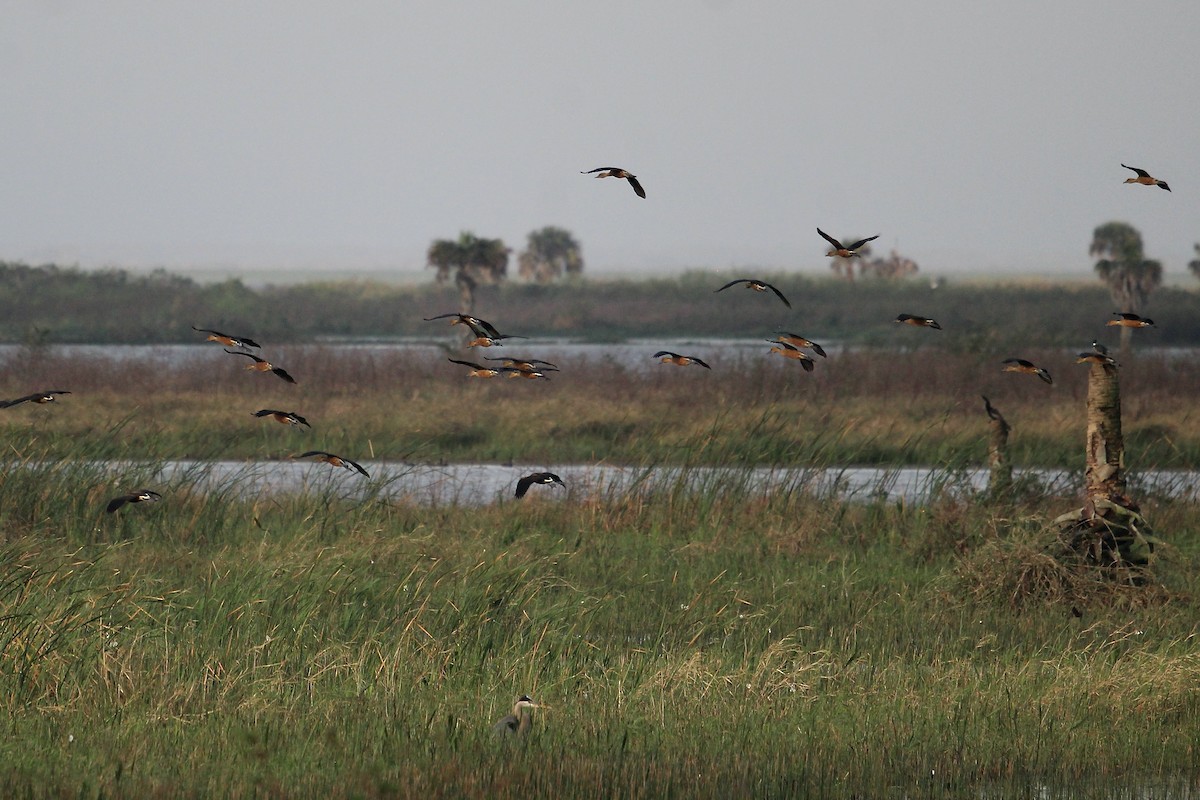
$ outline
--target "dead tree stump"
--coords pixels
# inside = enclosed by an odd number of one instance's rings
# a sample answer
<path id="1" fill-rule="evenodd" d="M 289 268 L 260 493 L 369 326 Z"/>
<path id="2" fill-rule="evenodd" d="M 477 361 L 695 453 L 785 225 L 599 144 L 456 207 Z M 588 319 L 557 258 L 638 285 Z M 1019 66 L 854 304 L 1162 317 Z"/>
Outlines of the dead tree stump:
<path id="1" fill-rule="evenodd" d="M 1153 534 L 1140 512 L 1140 508 L 1126 493 L 1124 450 L 1121 423 L 1121 411 L 1118 364 L 1105 354 L 1081 354 L 1079 361 L 1089 364 L 1087 413 L 1085 488 L 1086 500 L 1083 508 L 1061 516 L 1054 521 L 1062 527 L 1064 542 L 1071 550 L 1097 565 L 1118 567 L 1145 566 L 1153 548 Z"/>
<path id="2" fill-rule="evenodd" d="M 1011 428 L 999 411 L 994 408 L 986 396 L 981 396 L 985 403 L 985 410 L 989 418 L 989 442 L 988 459 L 989 473 L 988 490 L 991 495 L 998 496 L 1006 494 L 1012 488 L 1012 467 L 1008 457 L 1008 435 Z"/>

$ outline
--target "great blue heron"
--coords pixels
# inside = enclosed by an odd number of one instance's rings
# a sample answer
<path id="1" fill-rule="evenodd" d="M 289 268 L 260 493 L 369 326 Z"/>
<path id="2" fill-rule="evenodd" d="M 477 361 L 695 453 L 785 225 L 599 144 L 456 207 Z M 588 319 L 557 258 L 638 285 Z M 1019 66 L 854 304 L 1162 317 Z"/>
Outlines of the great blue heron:
<path id="1" fill-rule="evenodd" d="M 905 313 L 901 313 L 895 318 L 894 322 L 920 327 L 926 327 L 941 330 L 941 326 L 933 318 L 927 318 Z"/>
<path id="2" fill-rule="evenodd" d="M 844 246 L 840 241 L 828 235 L 819 228 L 817 228 L 817 232 L 833 247 L 825 254 L 829 257 L 835 257 L 850 258 L 861 255 L 857 251 L 865 244 L 878 238 L 878 235 L 865 238 L 857 241 L 848 246 Z"/>
<path id="3" fill-rule="evenodd" d="M 531 730 L 532 722 L 530 710 L 542 707 L 527 695 L 521 695 L 515 702 L 512 712 L 495 723 L 492 729 L 495 734 L 505 736 L 527 736 Z"/>
<path id="4" fill-rule="evenodd" d="M 753 279 L 744 278 L 732 280 L 713 292 L 720 292 L 737 284 L 745 284 L 747 288 L 751 289 L 757 292 L 764 292 L 768 290 L 772 291 L 788 308 L 791 308 L 791 304 L 778 288 L 764 281 Z"/>
<path id="5" fill-rule="evenodd" d="M 272 409 L 262 409 L 251 414 L 256 417 L 270 417 L 281 424 L 298 426 L 301 425 L 311 428 L 311 426 L 306 419 L 295 412 L 288 412 Z"/>
<path id="6" fill-rule="evenodd" d="M 113 513 L 126 504 L 135 504 L 143 502 L 156 502 L 161 499 L 161 495 L 156 492 L 149 490 L 140 490 L 133 493 L 124 495 L 111 499 L 107 505 L 106 510 L 107 513 Z"/>
<path id="7" fill-rule="evenodd" d="M 229 335 L 215 330 L 207 329 L 202 329 L 192 326 L 192 330 L 208 334 L 206 341 L 216 342 L 229 347 L 248 347 L 259 348 L 262 346 L 248 337 L 244 337 Z"/>
<path id="8" fill-rule="evenodd" d="M 1153 178 L 1147 171 L 1135 167 L 1131 167 L 1122 163 L 1121 166 L 1136 173 L 1136 177 L 1127 178 L 1124 183 L 1132 183 L 1144 185 L 1155 185 L 1165 190 L 1170 191 L 1170 189 L 1166 182 Z"/>
<path id="9" fill-rule="evenodd" d="M 243 356 L 252 359 L 252 363 L 246 366 L 246 369 L 262 372 L 270 372 L 289 383 L 296 384 L 295 379 L 283 368 L 277 367 L 268 361 L 253 354 L 235 350 L 224 349 L 224 352 L 231 354 Z"/>
<path id="10" fill-rule="evenodd" d="M 690 364 L 695 364 L 707 369 L 712 369 L 709 365 L 698 357 L 678 354 L 670 351 L 657 351 L 653 357 L 660 358 L 662 363 L 670 363 L 679 366 L 686 366 Z"/>
<path id="11" fill-rule="evenodd" d="M 587 171 L 581 171 L 581 174 L 591 174 L 596 173 L 597 178 L 613 177 L 621 179 L 626 179 L 639 197 L 643 198 L 647 197 L 645 191 L 638 181 L 636 176 L 624 169 L 615 167 L 602 167 Z"/>
<path id="12" fill-rule="evenodd" d="M 1036 375 L 1042 380 L 1050 384 L 1054 383 L 1048 371 L 1040 367 L 1025 359 L 1015 358 L 1010 358 L 1003 361 L 1002 371 L 1009 372 L 1016 372 Z"/>

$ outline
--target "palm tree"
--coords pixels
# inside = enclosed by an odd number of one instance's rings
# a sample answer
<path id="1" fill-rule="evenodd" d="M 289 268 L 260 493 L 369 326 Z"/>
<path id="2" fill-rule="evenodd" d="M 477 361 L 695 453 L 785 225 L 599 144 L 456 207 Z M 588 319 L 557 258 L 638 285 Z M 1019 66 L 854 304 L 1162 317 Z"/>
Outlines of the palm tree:
<path id="1" fill-rule="evenodd" d="M 476 288 L 479 282 L 497 283 L 506 277 L 510 250 L 501 239 L 485 239 L 477 237 L 471 232 L 463 231 L 456 240 L 434 240 L 427 251 L 427 266 L 437 270 L 436 279 L 439 283 L 445 282 L 453 272 L 454 280 L 460 291 L 462 313 L 473 314 Z"/>
<path id="2" fill-rule="evenodd" d="M 1198 278 L 1200 278 L 1200 243 L 1194 243 L 1194 250 L 1198 257 L 1188 263 L 1188 269 Z"/>
<path id="3" fill-rule="evenodd" d="M 547 283 L 564 275 L 577 275 L 582 272 L 584 265 L 579 245 L 570 232 L 564 229 L 553 226 L 548 226 L 539 230 L 530 232 L 528 236 L 527 247 L 518 257 L 520 277 L 540 283 Z"/>
<path id="4" fill-rule="evenodd" d="M 1161 285 L 1163 272 L 1161 262 L 1144 258 L 1142 238 L 1139 232 L 1127 223 L 1115 221 L 1096 227 L 1088 254 L 1101 257 L 1095 264 L 1095 271 L 1109 288 L 1111 295 L 1119 310 L 1140 314 L 1150 293 Z M 1121 327 L 1121 350 L 1128 351 L 1131 339 L 1131 328 Z"/>

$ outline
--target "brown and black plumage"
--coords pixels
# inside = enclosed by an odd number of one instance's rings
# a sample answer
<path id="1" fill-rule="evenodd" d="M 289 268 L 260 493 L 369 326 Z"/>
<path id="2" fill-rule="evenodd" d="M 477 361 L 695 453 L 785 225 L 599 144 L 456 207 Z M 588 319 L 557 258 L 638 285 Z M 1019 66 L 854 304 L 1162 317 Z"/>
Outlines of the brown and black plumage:
<path id="1" fill-rule="evenodd" d="M 253 354 L 240 351 L 225 349 L 224 352 L 235 355 L 243 356 L 252 359 L 252 363 L 246 366 L 246 369 L 262 372 L 270 372 L 289 383 L 296 384 L 295 380 L 287 371 L 282 368 L 275 366 L 266 360 L 259 357 Z"/>
<path id="2" fill-rule="evenodd" d="M 451 318 L 451 326 L 461 324 L 466 325 L 474 332 L 477 337 L 485 337 L 498 339 L 503 338 L 497 329 L 486 320 L 466 314 L 454 312 L 450 312 L 423 319 L 426 321 L 432 321 L 440 319 Z"/>
<path id="3" fill-rule="evenodd" d="M 933 319 L 905 313 L 901 313 L 892 321 L 918 327 L 926 327 L 934 329 L 941 330 L 941 326 Z"/>
<path id="4" fill-rule="evenodd" d="M 1151 186 L 1157 186 L 1165 190 L 1170 191 L 1170 189 L 1166 182 L 1157 179 L 1153 177 L 1145 170 L 1129 166 L 1122 163 L 1121 166 L 1136 173 L 1136 177 L 1129 177 L 1123 182 L 1127 184 L 1132 183 Z"/>
<path id="5" fill-rule="evenodd" d="M 1052 379 L 1048 371 L 1043 368 L 1037 366 L 1028 360 L 1019 358 L 1010 358 L 1002 361 L 1003 366 L 1001 371 L 1010 372 L 1016 372 L 1036 375 L 1039 378 L 1049 384 L 1053 383 Z"/>
<path id="6" fill-rule="evenodd" d="M 780 340 L 767 340 L 773 345 L 770 349 L 769 353 L 778 353 L 782 356 L 789 359 L 798 361 L 806 372 L 812 372 L 814 369 L 814 361 L 810 356 L 791 344 Z"/>
<path id="7" fill-rule="evenodd" d="M 305 418 L 294 412 L 287 412 L 279 410 L 269 409 L 262 409 L 251 413 L 256 417 L 270 417 L 281 424 L 298 426 L 301 425 L 311 428 L 311 426 Z"/>
<path id="8" fill-rule="evenodd" d="M 782 332 L 778 332 L 776 342 L 789 345 L 798 348 L 807 348 L 812 350 L 818 355 L 822 357 L 827 357 L 826 353 L 820 345 L 807 338 L 795 333 Z"/>
<path id="9" fill-rule="evenodd" d="M 133 493 L 119 496 L 114 498 L 109 501 L 106 507 L 106 512 L 111 514 L 126 504 L 135 504 L 143 502 L 156 502 L 162 499 L 159 493 L 149 490 L 140 490 Z"/>
<path id="10" fill-rule="evenodd" d="M 559 476 L 551 472 L 536 472 L 523 477 L 518 481 L 515 492 L 515 496 L 517 499 L 524 497 L 530 487 L 535 484 L 542 485 L 552 485 L 556 484 L 565 487 L 565 485 Z"/>
<path id="11" fill-rule="evenodd" d="M 638 181 L 636 176 L 624 169 L 615 167 L 602 167 L 587 171 L 581 171 L 581 174 L 591 174 L 595 173 L 597 178 L 613 177 L 627 180 L 634 190 L 637 195 L 642 198 L 646 197 L 645 191 Z"/>
<path id="12" fill-rule="evenodd" d="M 527 736 L 531 730 L 532 724 L 530 710 L 541 707 L 527 695 L 521 695 L 515 703 L 512 712 L 495 723 L 492 729 L 495 734 L 505 736 L 515 735 L 520 736 Z"/>
<path id="13" fill-rule="evenodd" d="M 491 378 L 501 374 L 503 368 L 499 367 L 490 367 L 470 361 L 448 358 L 447 360 L 452 363 L 464 366 L 469 367 L 470 371 L 467 377 L 482 378 Z"/>
<path id="14" fill-rule="evenodd" d="M 44 404 L 52 402 L 56 400 L 56 396 L 68 394 L 72 392 L 65 390 L 47 390 L 31 394 L 12 400 L 0 401 L 0 408 L 6 408 L 29 402 L 40 404 Z"/>
<path id="15" fill-rule="evenodd" d="M 347 458 L 323 451 L 312 450 L 293 457 L 298 459 L 311 458 L 318 462 L 330 464 L 331 466 L 344 468 L 348 470 L 356 471 L 366 477 L 370 477 L 368 472 L 359 464 Z"/>
<path id="16" fill-rule="evenodd" d="M 230 335 L 215 330 L 207 329 L 201 329 L 193 325 L 192 329 L 196 331 L 208 334 L 206 341 L 216 342 L 229 347 L 248 347 L 259 348 L 262 346 L 250 338 Z"/>
<path id="17" fill-rule="evenodd" d="M 1111 326 L 1117 326 L 1135 328 L 1151 327 L 1155 325 L 1152 319 L 1142 317 L 1137 314 L 1129 312 L 1112 312 L 1117 319 L 1107 321 L 1106 325 Z"/>
<path id="18" fill-rule="evenodd" d="M 837 257 L 848 258 L 855 257 L 860 255 L 857 251 L 865 244 L 878 238 L 878 235 L 871 236 L 857 241 L 848 246 L 843 245 L 841 242 L 825 233 L 818 226 L 817 231 L 832 247 L 826 254 L 829 257 Z"/>
<path id="19" fill-rule="evenodd" d="M 535 359 L 512 357 L 485 357 L 485 360 L 502 362 L 503 366 L 514 368 L 519 370 L 538 371 L 560 371 L 558 367 L 551 362 Z"/>
<path id="20" fill-rule="evenodd" d="M 709 365 L 699 358 L 694 356 L 683 355 L 668 351 L 659 351 L 654 354 L 653 358 L 660 358 L 662 363 L 670 363 L 679 366 L 685 366 L 693 364 L 703 367 L 707 369 L 712 369 Z"/>
<path id="21" fill-rule="evenodd" d="M 791 308 L 791 304 L 779 289 L 772 285 L 764 281 L 753 279 L 744 278 L 732 280 L 713 292 L 719 292 L 738 284 L 745 284 L 747 288 L 751 289 L 758 292 L 772 291 L 788 308 Z"/>
<path id="22" fill-rule="evenodd" d="M 1117 362 L 1109 355 L 1094 351 L 1079 353 L 1077 358 L 1076 363 L 1080 363 L 1095 364 L 1113 368 L 1117 367 Z"/>

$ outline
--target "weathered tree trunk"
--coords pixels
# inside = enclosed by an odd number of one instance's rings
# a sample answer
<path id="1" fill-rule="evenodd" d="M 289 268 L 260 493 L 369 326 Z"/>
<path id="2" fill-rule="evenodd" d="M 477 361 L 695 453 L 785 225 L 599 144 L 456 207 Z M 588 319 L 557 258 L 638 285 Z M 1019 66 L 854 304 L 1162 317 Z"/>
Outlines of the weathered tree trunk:
<path id="1" fill-rule="evenodd" d="M 989 481 L 988 488 L 991 495 L 1001 495 L 1008 492 L 1012 483 L 1012 467 L 1008 457 L 1007 446 L 1010 427 L 1003 417 L 998 416 L 989 420 Z"/>
<path id="2" fill-rule="evenodd" d="M 1091 363 L 1088 383 L 1085 486 L 1086 500 L 1083 508 L 1060 517 L 1055 521 L 1064 527 L 1065 541 L 1071 549 L 1099 565 L 1124 567 L 1146 565 L 1152 550 L 1153 536 L 1136 503 L 1126 495 L 1124 449 L 1121 425 L 1121 412 L 1118 368 L 1115 362 Z"/>

